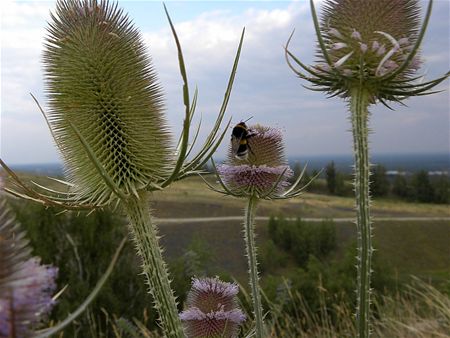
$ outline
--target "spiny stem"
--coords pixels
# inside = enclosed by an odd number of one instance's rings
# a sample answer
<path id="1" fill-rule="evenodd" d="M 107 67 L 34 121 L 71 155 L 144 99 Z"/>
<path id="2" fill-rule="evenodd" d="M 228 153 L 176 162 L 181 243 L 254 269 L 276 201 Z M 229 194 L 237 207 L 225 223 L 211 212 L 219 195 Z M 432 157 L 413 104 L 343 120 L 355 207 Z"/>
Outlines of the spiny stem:
<path id="1" fill-rule="evenodd" d="M 170 282 L 167 268 L 162 256 L 162 250 L 159 246 L 156 227 L 153 223 L 150 213 L 148 193 L 144 192 L 139 194 L 139 199 L 135 198 L 130 198 L 124 206 L 130 221 L 129 227 L 136 245 L 137 252 L 142 259 L 143 272 L 146 277 L 150 292 L 154 299 L 154 306 L 160 316 L 159 320 L 165 337 L 172 338 L 185 338 L 180 319 L 178 315 L 177 304 L 170 286 Z"/>
<path id="2" fill-rule="evenodd" d="M 372 245 L 371 240 L 372 234 L 369 206 L 370 202 L 369 187 L 369 180 L 370 172 L 368 142 L 369 94 L 363 87 L 356 87 L 351 90 L 351 97 L 350 104 L 354 150 L 355 172 L 355 190 L 357 217 L 357 231 L 358 235 L 357 242 L 358 247 L 357 268 L 357 309 L 356 314 L 357 318 L 357 330 L 359 338 L 367 338 L 370 334 L 370 286 L 371 264 Z"/>
<path id="3" fill-rule="evenodd" d="M 255 224 L 254 224 L 257 200 L 256 196 L 251 196 L 248 200 L 248 204 L 245 213 L 244 233 L 246 246 L 246 252 L 248 259 L 251 292 L 254 310 L 255 322 L 256 329 L 255 330 L 255 338 L 263 338 L 263 322 L 261 298 L 259 284 L 259 280 L 257 262 L 257 256 L 255 238 Z"/>

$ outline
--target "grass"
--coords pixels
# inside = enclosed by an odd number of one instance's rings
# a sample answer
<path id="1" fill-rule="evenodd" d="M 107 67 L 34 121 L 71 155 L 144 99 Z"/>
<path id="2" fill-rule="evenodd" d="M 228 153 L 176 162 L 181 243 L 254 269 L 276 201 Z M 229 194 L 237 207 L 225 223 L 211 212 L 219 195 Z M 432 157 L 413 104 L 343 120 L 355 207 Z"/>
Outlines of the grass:
<path id="1" fill-rule="evenodd" d="M 428 284 L 416 279 L 407 289 L 392 296 L 377 297 L 374 306 L 376 314 L 372 321 L 372 337 L 377 338 L 393 337 L 398 338 L 448 338 L 450 330 L 450 299 Z M 323 304 L 320 310 L 315 313 L 311 311 L 300 294 L 289 292 L 290 302 L 296 304 L 293 316 L 286 316 L 283 307 L 279 304 L 269 303 L 270 316 L 266 319 L 266 326 L 270 337 L 277 338 L 333 338 L 356 337 L 355 321 L 353 319 L 353 309 L 346 303 L 337 303 L 328 308 Z M 106 312 L 102 313 L 106 316 L 111 327 L 111 337 L 117 338 L 134 337 L 159 338 L 158 333 L 148 330 L 139 320 L 127 321 L 109 316 Z M 242 330 L 240 337 L 249 332 L 250 321 L 247 321 Z M 251 317 L 251 313 L 246 315 Z"/>
<path id="2" fill-rule="evenodd" d="M 448 244 L 449 223 L 445 221 L 411 221 L 405 222 L 384 221 L 375 223 L 375 241 L 376 255 L 392 269 L 397 272 L 399 279 L 408 279 L 409 275 L 413 275 L 438 282 L 443 282 L 450 279 L 450 248 Z M 242 228 L 241 224 L 235 220 L 210 223 L 190 223 L 163 225 L 159 227 L 163 236 L 162 244 L 166 249 L 166 254 L 169 260 L 181 256 L 194 238 L 201 238 L 207 245 L 218 269 L 225 271 L 234 276 L 239 280 L 246 280 L 247 267 L 244 258 L 244 246 L 241 234 Z M 347 222 L 336 223 L 336 232 L 338 247 L 335 258 L 342 257 L 346 248 L 355 240 L 355 233 L 354 224 Z M 259 246 L 268 239 L 267 222 L 259 221 L 257 225 L 258 238 Z"/>
<path id="3" fill-rule="evenodd" d="M 206 188 L 200 178 L 194 177 L 174 184 L 162 192 L 156 192 L 153 197 L 155 210 L 158 217 L 172 217 L 233 216 L 241 215 L 243 210 L 244 202 L 234 198 L 222 196 Z M 354 198 L 308 193 L 306 193 L 299 198 L 283 201 L 261 201 L 257 212 L 259 216 L 267 216 L 280 214 L 293 217 L 299 216 L 306 217 L 332 218 L 337 217 L 354 217 Z M 386 217 L 450 217 L 450 212 L 448 205 L 413 203 L 391 199 L 376 199 L 373 204 L 372 210 L 373 216 Z M 213 182 L 215 178 L 209 177 L 208 179 Z"/>

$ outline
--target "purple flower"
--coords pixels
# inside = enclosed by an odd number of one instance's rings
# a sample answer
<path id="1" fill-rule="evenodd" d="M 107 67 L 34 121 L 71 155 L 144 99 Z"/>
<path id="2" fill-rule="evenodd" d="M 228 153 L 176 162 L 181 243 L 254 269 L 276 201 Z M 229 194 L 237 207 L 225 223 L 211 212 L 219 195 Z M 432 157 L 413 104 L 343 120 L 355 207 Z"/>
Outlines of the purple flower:
<path id="1" fill-rule="evenodd" d="M 217 167 L 218 174 L 225 185 L 228 189 L 238 196 L 249 196 L 256 193 L 260 197 L 271 197 L 266 195 L 273 195 L 282 193 L 288 185 L 287 180 L 292 177 L 293 172 L 287 164 L 284 152 L 284 148 L 281 131 L 278 129 L 256 125 L 249 128 L 252 136 L 248 139 L 249 154 L 247 158 L 243 159 L 236 158 L 232 148 L 230 148 L 227 162 Z"/>
<path id="2" fill-rule="evenodd" d="M 196 338 L 200 337 L 205 338 L 221 337 L 230 338 L 237 337 L 240 325 L 246 318 L 243 312 L 238 308 L 237 301 L 238 286 L 236 284 L 223 282 L 216 278 L 210 278 L 198 279 L 194 278 L 192 282 L 192 287 L 188 295 L 187 302 L 188 309 L 181 313 L 180 317 L 184 325 L 185 332 L 188 338 Z"/>
<path id="3" fill-rule="evenodd" d="M 10 337 L 11 332 L 15 332 L 15 337 L 26 337 L 50 312 L 55 302 L 52 297 L 56 287 L 55 281 L 57 274 L 57 268 L 47 265 L 40 265 L 40 258 L 31 258 L 24 262 L 21 269 L 16 276 L 17 279 L 11 288 L 0 295 L 0 337 Z"/>

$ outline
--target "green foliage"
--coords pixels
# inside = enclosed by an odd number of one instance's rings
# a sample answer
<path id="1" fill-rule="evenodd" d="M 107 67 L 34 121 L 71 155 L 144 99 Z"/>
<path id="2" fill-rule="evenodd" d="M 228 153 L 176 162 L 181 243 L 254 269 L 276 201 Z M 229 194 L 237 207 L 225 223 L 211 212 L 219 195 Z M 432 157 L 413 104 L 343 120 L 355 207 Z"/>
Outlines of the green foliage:
<path id="1" fill-rule="evenodd" d="M 345 175 L 337 170 L 335 166 L 334 161 L 331 161 L 326 167 L 325 171 L 326 177 L 327 186 L 329 193 L 333 195 L 344 196 L 351 194 L 351 190 L 347 189 L 345 182 Z"/>
<path id="2" fill-rule="evenodd" d="M 405 176 L 400 174 L 397 174 L 395 178 L 393 184 L 392 192 L 399 197 L 405 199 L 413 199 L 413 189 L 408 182 Z"/>
<path id="3" fill-rule="evenodd" d="M 336 312 L 332 310 L 338 304 L 350 307 L 356 300 L 354 291 L 356 287 L 355 277 L 356 273 L 355 261 L 356 251 L 356 243 L 352 243 L 345 251 L 343 259 L 323 261 L 312 255 L 308 257 L 307 262 L 304 266 L 291 269 L 282 276 L 272 274 L 266 277 L 263 284 L 265 292 L 271 302 L 274 302 L 283 308 L 279 311 L 286 317 L 302 317 L 297 319 L 298 325 L 304 325 L 303 329 L 307 330 L 308 316 L 318 314 L 322 311 L 326 310 L 332 324 L 336 324 L 335 320 L 339 320 Z M 375 254 L 373 264 L 374 272 L 372 282 L 372 286 L 376 293 L 380 294 L 395 290 L 396 284 L 393 273 L 387 262 L 382 261 Z M 297 293 L 301 295 L 301 299 L 288 296 Z M 298 312 L 303 308 L 308 308 L 307 312 Z"/>
<path id="4" fill-rule="evenodd" d="M 273 271 L 280 268 L 286 267 L 287 263 L 288 257 L 287 253 L 279 249 L 271 239 L 270 239 L 262 244 L 259 249 L 260 254 L 259 255 L 259 259 L 260 263 L 259 266 L 262 273 Z"/>
<path id="5" fill-rule="evenodd" d="M 412 186 L 414 187 L 416 200 L 420 202 L 428 203 L 434 201 L 434 189 L 430 181 L 428 173 L 424 170 L 421 170 L 413 176 L 412 181 Z"/>
<path id="6" fill-rule="evenodd" d="M 335 194 L 336 192 L 337 184 L 336 171 L 334 161 L 331 161 L 326 167 L 326 172 L 325 170 L 326 176 L 326 180 L 328 189 L 331 194 Z"/>
<path id="7" fill-rule="evenodd" d="M 380 165 L 376 165 L 372 171 L 371 174 L 370 190 L 372 195 L 375 197 L 380 197 L 385 196 L 389 193 L 390 187 L 390 183 L 387 177 L 386 173 L 386 169 L 384 166 Z"/>
<path id="8" fill-rule="evenodd" d="M 430 176 L 427 171 L 421 170 L 413 175 L 411 178 L 404 175 L 396 175 L 393 183 L 392 192 L 394 195 L 406 200 L 425 203 L 449 204 L 450 200 L 450 180 L 448 175 Z"/>
<path id="9" fill-rule="evenodd" d="M 182 310 L 184 301 L 185 301 L 187 294 L 191 287 L 191 281 L 193 277 L 206 277 L 211 275 L 211 273 L 216 272 L 214 268 L 214 255 L 211 254 L 212 250 L 206 241 L 199 237 L 195 236 L 183 254 L 178 258 L 173 260 L 169 263 L 172 279 L 171 285 L 178 297 L 180 310 Z"/>
<path id="10" fill-rule="evenodd" d="M 307 263 L 309 255 L 313 255 L 319 258 L 325 258 L 336 246 L 336 233 L 335 224 L 331 221 L 324 221 L 320 223 L 310 223 L 302 221 L 300 218 L 295 221 L 288 221 L 283 218 L 276 219 L 271 216 L 268 226 L 269 235 L 275 244 L 286 252 L 290 253 L 296 261 L 299 266 L 303 266 Z"/>
<path id="11" fill-rule="evenodd" d="M 450 178 L 446 175 L 440 175 L 434 183 L 434 201 L 435 203 L 446 204 L 450 203 Z"/>

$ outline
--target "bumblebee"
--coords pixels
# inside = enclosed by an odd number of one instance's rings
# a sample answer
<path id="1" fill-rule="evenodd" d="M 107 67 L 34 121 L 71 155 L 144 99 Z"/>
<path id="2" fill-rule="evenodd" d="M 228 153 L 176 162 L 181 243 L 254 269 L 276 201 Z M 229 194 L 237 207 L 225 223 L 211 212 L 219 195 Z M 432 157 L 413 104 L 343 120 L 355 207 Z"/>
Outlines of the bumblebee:
<path id="1" fill-rule="evenodd" d="M 233 128 L 231 140 L 232 144 L 232 149 L 237 159 L 246 159 L 248 155 L 248 150 L 252 151 L 247 140 L 251 137 L 255 135 L 247 126 L 245 122 L 240 122 Z"/>

